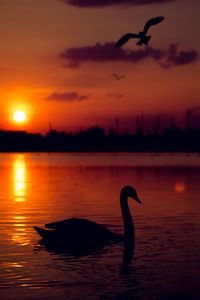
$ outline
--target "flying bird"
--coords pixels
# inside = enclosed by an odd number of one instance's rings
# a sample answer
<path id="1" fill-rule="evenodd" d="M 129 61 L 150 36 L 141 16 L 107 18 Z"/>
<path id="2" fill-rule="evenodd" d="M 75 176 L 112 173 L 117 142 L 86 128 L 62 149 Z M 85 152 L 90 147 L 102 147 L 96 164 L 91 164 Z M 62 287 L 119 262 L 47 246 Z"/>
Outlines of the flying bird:
<path id="1" fill-rule="evenodd" d="M 125 76 L 124 75 L 112 74 L 114 78 L 115 76 L 116 80 L 119 80 L 125 78 Z"/>
<path id="2" fill-rule="evenodd" d="M 137 45 L 144 45 L 142 44 L 148 45 L 149 41 L 151 38 L 150 34 L 148 37 L 146 34 L 150 27 L 159 23 L 163 21 L 164 19 L 164 17 L 163 16 L 159 16 L 151 19 L 147 21 L 144 27 L 143 31 L 142 31 L 137 34 L 132 33 L 128 33 L 124 35 L 119 39 L 115 45 L 116 48 L 120 47 L 125 44 L 128 40 L 132 38 L 136 38 L 140 40 L 137 43 Z"/>

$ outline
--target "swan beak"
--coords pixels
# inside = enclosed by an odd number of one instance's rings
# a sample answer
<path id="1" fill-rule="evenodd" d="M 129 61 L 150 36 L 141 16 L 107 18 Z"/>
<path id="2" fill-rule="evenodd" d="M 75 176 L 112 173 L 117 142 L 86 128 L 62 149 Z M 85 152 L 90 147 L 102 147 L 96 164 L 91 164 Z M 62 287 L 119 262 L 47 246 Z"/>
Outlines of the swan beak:
<path id="1" fill-rule="evenodd" d="M 140 205 L 142 202 L 139 198 L 140 197 L 136 196 L 135 199 Z"/>

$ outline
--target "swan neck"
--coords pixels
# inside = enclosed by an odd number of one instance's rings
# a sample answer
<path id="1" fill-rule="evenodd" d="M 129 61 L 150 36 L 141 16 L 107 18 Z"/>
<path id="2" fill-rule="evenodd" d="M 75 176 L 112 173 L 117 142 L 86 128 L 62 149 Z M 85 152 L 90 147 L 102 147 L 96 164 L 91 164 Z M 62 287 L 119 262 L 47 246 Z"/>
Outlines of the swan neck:
<path id="1" fill-rule="evenodd" d="M 125 237 L 132 238 L 136 237 L 135 236 L 135 230 L 133 221 L 128 204 L 128 196 L 126 194 L 122 193 L 121 192 L 120 198 L 120 202 L 122 214 L 122 216 L 124 224 L 124 233 Z"/>

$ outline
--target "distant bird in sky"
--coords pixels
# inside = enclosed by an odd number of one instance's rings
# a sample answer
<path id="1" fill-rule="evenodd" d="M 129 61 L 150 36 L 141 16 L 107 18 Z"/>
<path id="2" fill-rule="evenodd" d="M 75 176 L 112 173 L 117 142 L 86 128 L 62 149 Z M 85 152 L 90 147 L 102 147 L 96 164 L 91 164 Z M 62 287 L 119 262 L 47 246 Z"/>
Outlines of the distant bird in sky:
<path id="1" fill-rule="evenodd" d="M 112 74 L 113 76 L 114 77 L 118 80 L 125 78 L 125 76 L 124 75 Z"/>
<path id="2" fill-rule="evenodd" d="M 144 27 L 143 31 L 142 31 L 137 34 L 132 33 L 128 33 L 124 35 L 119 39 L 115 45 L 116 48 L 120 47 L 125 44 L 128 40 L 132 38 L 136 38 L 140 40 L 136 44 L 141 46 L 143 44 L 148 45 L 149 41 L 151 38 L 151 36 L 146 36 L 147 32 L 151 26 L 155 25 L 163 21 L 164 19 L 164 17 L 163 16 L 159 16 L 151 19 L 147 21 Z"/>

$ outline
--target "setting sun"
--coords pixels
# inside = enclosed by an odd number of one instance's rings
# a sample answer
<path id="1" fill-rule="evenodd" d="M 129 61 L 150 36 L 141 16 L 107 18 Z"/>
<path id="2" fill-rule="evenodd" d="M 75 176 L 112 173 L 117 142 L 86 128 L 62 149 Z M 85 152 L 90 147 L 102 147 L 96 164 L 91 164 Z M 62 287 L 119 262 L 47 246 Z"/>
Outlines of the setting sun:
<path id="1" fill-rule="evenodd" d="M 26 119 L 26 115 L 24 111 L 17 110 L 19 111 L 15 111 L 13 115 L 13 118 L 15 122 L 19 123 L 23 123 Z"/>

